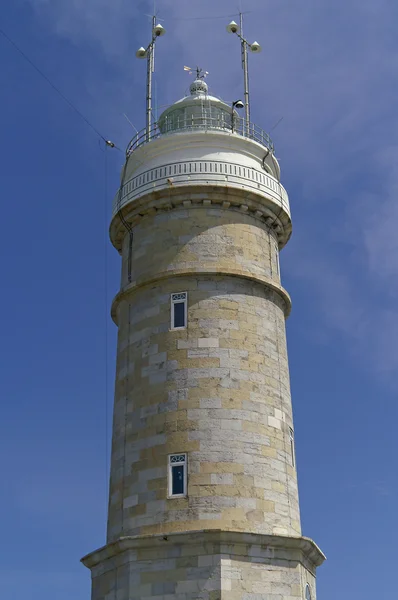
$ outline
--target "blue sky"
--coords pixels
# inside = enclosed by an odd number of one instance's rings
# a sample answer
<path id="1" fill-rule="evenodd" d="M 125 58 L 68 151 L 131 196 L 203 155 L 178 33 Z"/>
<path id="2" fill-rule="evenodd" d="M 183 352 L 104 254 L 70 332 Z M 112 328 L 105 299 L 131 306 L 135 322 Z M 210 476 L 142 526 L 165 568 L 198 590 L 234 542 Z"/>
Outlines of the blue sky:
<path id="1" fill-rule="evenodd" d="M 272 134 L 292 208 L 294 233 L 281 257 L 283 282 L 293 298 L 293 312 L 287 323 L 303 528 L 327 554 L 328 560 L 318 573 L 319 600 L 388 598 L 396 594 L 394 535 L 398 528 L 397 501 L 398 287 L 397 191 L 398 87 L 397 3 L 391 0 L 278 1 L 243 0 L 247 38 L 263 43 L 263 54 L 250 57 L 252 120 L 268 131 L 283 117 Z M 90 596 L 90 574 L 79 562 L 81 556 L 105 543 L 108 462 L 116 331 L 107 314 L 119 282 L 119 258 L 107 239 L 107 227 L 123 155 L 115 150 L 104 153 L 97 136 L 0 35 L 1 78 L 0 97 L 2 228 L 0 247 L 2 281 L 1 392 L 0 450 L 3 488 L 0 496 L 2 543 L 0 570 L 2 596 L 8 600 L 87 600 Z M 150 5 L 142 0 L 16 0 L 0 8 L 1 26 L 105 136 L 124 148 L 133 132 L 123 113 L 140 129 L 144 126 L 145 63 L 135 60 L 135 50 L 148 42 Z M 199 64 L 211 72 L 208 79 L 211 91 L 229 101 L 242 95 L 238 41 L 224 31 L 230 16 L 238 11 L 237 2 L 158 0 L 158 9 L 168 33 L 157 45 L 156 103 L 165 106 L 183 95 L 190 81 L 182 66 Z"/>

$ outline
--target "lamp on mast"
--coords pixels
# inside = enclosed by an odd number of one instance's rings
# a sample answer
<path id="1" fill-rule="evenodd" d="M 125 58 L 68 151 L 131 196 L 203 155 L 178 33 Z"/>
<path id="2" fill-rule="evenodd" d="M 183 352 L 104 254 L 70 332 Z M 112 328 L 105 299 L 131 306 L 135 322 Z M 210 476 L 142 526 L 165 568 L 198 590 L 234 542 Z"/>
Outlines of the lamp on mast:
<path id="1" fill-rule="evenodd" d="M 150 141 L 151 137 L 152 106 L 152 75 L 155 69 L 155 43 L 158 37 L 160 37 L 164 35 L 166 31 L 161 24 L 156 24 L 156 17 L 153 15 L 152 22 L 152 39 L 147 48 L 142 47 L 137 50 L 136 57 L 142 59 L 146 58 L 147 60 L 146 104 L 146 141 Z"/>
<path id="2" fill-rule="evenodd" d="M 235 109 L 239 109 L 244 108 L 244 104 L 240 99 L 233 102 L 232 101 L 231 112 L 231 129 L 233 133 L 235 130 Z"/>
<path id="3" fill-rule="evenodd" d="M 248 47 L 252 53 L 260 53 L 262 48 L 259 43 L 256 41 L 250 44 L 243 36 L 243 14 L 240 12 L 240 26 L 235 21 L 231 21 L 227 27 L 227 32 L 230 33 L 236 34 L 241 41 L 242 67 L 244 74 L 244 83 L 245 125 L 246 135 L 249 135 L 250 125 L 250 114 L 249 91 L 248 57 Z"/>

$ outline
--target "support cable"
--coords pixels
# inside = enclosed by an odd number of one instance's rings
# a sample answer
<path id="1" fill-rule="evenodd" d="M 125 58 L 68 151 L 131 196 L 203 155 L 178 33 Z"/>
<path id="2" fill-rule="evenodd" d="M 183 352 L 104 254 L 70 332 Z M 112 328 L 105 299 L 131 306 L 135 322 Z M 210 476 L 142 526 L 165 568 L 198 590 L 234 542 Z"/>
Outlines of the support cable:
<path id="1" fill-rule="evenodd" d="M 237 13 L 220 16 L 208 16 L 186 17 L 177 17 L 171 18 L 171 20 L 176 21 L 185 21 L 206 20 L 215 20 L 222 19 L 231 18 L 239 16 L 239 14 L 248 14 L 252 11 L 241 11 Z"/>
<path id="2" fill-rule="evenodd" d="M 69 99 L 50 79 L 29 57 L 5 32 L 4 30 L 0 28 L 0 33 L 17 51 L 31 66 L 51 87 L 73 110 L 104 142 L 109 148 L 115 148 L 120 151 L 122 151 L 111 141 L 106 139 L 96 128 Z"/>
<path id="3" fill-rule="evenodd" d="M 109 319 L 108 310 L 108 261 L 107 248 L 108 250 L 107 234 L 104 237 L 104 307 L 105 329 L 105 388 L 105 491 L 106 513 L 107 515 L 108 507 L 109 475 L 109 444 L 108 440 L 109 430 L 108 432 L 109 424 L 108 416 L 109 406 L 109 377 L 108 354 L 109 331 L 108 324 Z M 104 157 L 105 166 L 104 197 L 104 232 L 107 232 L 108 212 L 108 155 L 108 146 L 105 146 Z"/>

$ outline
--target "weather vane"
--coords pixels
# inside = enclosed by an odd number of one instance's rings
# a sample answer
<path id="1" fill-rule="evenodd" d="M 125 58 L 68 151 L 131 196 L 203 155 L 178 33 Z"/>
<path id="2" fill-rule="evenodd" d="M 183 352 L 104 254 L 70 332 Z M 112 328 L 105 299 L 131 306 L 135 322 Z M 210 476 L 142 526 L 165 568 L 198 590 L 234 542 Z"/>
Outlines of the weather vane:
<path id="1" fill-rule="evenodd" d="M 201 68 L 197 66 L 196 69 L 196 78 L 199 79 L 205 79 L 209 73 L 208 71 L 205 71 Z M 185 66 L 184 67 L 184 71 L 187 71 L 190 75 L 193 73 L 193 69 L 191 67 Z"/>

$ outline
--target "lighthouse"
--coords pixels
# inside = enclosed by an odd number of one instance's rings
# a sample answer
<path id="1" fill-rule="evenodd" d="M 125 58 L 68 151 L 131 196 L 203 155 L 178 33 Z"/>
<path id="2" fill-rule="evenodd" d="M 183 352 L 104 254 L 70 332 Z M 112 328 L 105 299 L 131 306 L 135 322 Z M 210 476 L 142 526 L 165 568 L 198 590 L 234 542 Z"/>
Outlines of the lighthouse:
<path id="1" fill-rule="evenodd" d="M 263 130 L 238 114 L 239 101 L 229 104 L 210 94 L 200 69 L 186 96 L 164 110 L 155 125 L 149 125 L 129 143 L 119 191 L 115 197 L 110 230 L 111 242 L 122 258 L 121 284 L 112 306 L 112 317 L 118 329 L 117 354 L 107 535 L 106 545 L 81 559 L 92 575 L 92 600 L 222 600 L 316 600 L 315 571 L 325 558 L 318 546 L 301 532 L 294 435 L 285 326 L 292 302 L 280 279 L 279 253 L 291 236 L 291 219 L 288 195 L 280 181 L 280 170 L 271 138 Z"/>

